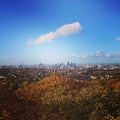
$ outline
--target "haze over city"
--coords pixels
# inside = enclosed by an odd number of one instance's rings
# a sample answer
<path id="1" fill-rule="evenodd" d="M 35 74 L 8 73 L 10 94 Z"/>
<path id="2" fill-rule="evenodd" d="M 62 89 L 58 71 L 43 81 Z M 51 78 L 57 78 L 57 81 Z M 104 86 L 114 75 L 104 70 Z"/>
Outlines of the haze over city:
<path id="1" fill-rule="evenodd" d="M 120 0 L 0 0 L 0 39 L 1 43 L 0 44 L 0 65 L 6 65 L 29 64 L 36 64 L 43 63 L 48 64 L 61 63 L 59 62 L 67 63 L 67 61 L 78 63 L 120 63 L 120 4 Z"/>

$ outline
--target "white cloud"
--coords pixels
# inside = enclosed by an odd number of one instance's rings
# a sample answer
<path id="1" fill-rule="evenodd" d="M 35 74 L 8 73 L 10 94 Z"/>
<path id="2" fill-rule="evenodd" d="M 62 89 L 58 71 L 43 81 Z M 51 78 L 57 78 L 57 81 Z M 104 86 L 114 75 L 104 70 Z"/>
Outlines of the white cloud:
<path id="1" fill-rule="evenodd" d="M 62 36 L 66 36 L 71 34 L 78 33 L 80 30 L 81 32 L 82 27 L 81 29 L 81 26 L 79 22 L 74 22 L 76 23 L 68 24 L 64 25 L 59 28 L 55 31 L 56 34 Z"/>
<path id="2" fill-rule="evenodd" d="M 102 58 L 105 59 L 120 59 L 120 53 L 115 54 L 111 54 L 100 51 L 95 51 L 97 52 L 93 52 L 86 54 L 78 55 L 74 55 L 73 57 L 73 55 L 70 57 L 75 59 L 73 60 L 79 60 L 77 59 L 81 60 L 79 59 L 85 59 L 83 60 L 88 59 L 98 59 L 98 60 Z"/>
<path id="3" fill-rule="evenodd" d="M 48 34 L 44 34 L 39 37 L 33 41 L 31 41 L 31 40 L 27 42 L 29 45 L 35 44 L 39 44 L 45 42 L 49 42 L 55 39 L 67 36 L 73 34 L 78 33 L 82 31 L 81 24 L 78 22 L 73 22 L 75 23 L 67 24 L 66 24 L 57 29 L 55 30 L 57 31 L 46 33 Z"/>
<path id="4" fill-rule="evenodd" d="M 95 54 L 96 57 L 103 56 L 104 56 L 104 52 L 100 51 L 97 51 Z"/>
<path id="5" fill-rule="evenodd" d="M 109 58 L 113 56 L 110 54 L 106 54 L 106 58 Z"/>
<path id="6" fill-rule="evenodd" d="M 84 58 L 88 58 L 90 56 L 86 54 L 85 54 L 80 57 Z"/>
<path id="7" fill-rule="evenodd" d="M 120 37 L 117 37 L 116 40 L 119 41 L 120 41 Z"/>
<path id="8" fill-rule="evenodd" d="M 96 51 L 96 52 L 93 53 L 93 52 L 86 54 L 85 54 L 80 57 L 85 59 L 88 58 L 92 58 L 101 57 L 105 57 L 105 56 L 104 52 L 100 51 Z"/>

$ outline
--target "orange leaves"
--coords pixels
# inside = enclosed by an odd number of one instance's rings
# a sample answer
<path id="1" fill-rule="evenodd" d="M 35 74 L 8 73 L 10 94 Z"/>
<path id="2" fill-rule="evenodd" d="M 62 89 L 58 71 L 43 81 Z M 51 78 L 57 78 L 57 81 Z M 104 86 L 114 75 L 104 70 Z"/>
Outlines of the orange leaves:
<path id="1" fill-rule="evenodd" d="M 0 116 L 0 120 L 4 117 L 9 118 L 23 119 L 48 120 L 75 120 L 79 119 L 88 120 L 107 120 L 111 119 L 116 120 L 114 119 L 119 120 L 120 116 L 120 101 L 119 103 L 120 97 L 120 81 L 118 80 L 104 80 L 82 81 L 78 81 L 74 79 L 73 80 L 69 78 L 61 77 L 56 74 L 53 74 L 48 77 L 47 77 L 42 80 L 29 84 L 24 82 L 22 87 L 15 91 L 11 90 L 9 90 L 5 85 L 1 84 L 0 85 L 0 109 L 2 114 Z"/>
<path id="2" fill-rule="evenodd" d="M 6 109 L 2 109 L 0 117 L 0 120 L 10 120 L 11 118 L 10 114 Z"/>

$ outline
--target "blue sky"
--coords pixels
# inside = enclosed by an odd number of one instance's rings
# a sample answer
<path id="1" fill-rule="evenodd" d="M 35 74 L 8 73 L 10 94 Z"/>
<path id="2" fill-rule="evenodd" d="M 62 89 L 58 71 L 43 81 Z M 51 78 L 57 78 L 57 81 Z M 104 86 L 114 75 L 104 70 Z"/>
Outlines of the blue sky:
<path id="1" fill-rule="evenodd" d="M 120 4 L 120 0 L 0 0 L 0 65 L 6 65 L 29 64 L 39 64 L 40 62 L 50 64 L 70 61 L 80 63 L 120 63 Z"/>

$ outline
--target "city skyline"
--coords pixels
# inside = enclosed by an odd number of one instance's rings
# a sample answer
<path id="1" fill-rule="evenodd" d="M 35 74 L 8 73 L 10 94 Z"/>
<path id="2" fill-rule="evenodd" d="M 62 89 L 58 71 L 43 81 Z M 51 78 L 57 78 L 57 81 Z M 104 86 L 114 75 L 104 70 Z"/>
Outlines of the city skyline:
<path id="1" fill-rule="evenodd" d="M 42 63 L 49 64 L 59 63 L 64 62 L 62 63 L 67 63 L 67 61 L 78 63 L 120 63 L 120 14 L 119 16 L 120 8 L 120 1 L 118 0 L 84 0 L 59 0 L 61 1 L 54 0 L 48 1 L 50 0 L 1 0 L 0 3 L 0 37 L 1 44 L 0 45 L 0 65 L 36 64 Z"/>

